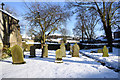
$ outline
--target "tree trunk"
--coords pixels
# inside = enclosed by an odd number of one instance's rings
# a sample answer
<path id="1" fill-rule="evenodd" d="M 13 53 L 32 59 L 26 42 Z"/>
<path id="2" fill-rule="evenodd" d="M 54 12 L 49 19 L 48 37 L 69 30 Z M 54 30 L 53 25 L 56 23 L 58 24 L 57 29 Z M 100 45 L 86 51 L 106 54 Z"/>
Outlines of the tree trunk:
<path id="1" fill-rule="evenodd" d="M 43 58 L 44 50 L 45 47 L 43 47 L 45 44 L 45 33 L 43 32 L 42 42 L 41 45 L 42 53 L 41 58 Z"/>

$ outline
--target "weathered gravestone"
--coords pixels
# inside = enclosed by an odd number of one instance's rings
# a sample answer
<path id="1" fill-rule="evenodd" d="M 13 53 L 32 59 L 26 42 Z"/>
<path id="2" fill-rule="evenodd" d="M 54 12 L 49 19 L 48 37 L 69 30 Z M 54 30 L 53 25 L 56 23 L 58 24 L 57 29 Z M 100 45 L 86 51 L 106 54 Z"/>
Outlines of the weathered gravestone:
<path id="1" fill-rule="evenodd" d="M 2 43 L 0 43 L 0 60 L 2 57 Z"/>
<path id="2" fill-rule="evenodd" d="M 72 55 L 72 46 L 70 44 L 70 50 L 69 55 Z"/>
<path id="3" fill-rule="evenodd" d="M 77 43 L 75 43 L 72 48 L 73 53 L 72 51 L 72 57 L 79 57 L 79 51 L 80 49 Z"/>
<path id="4" fill-rule="evenodd" d="M 69 51 L 70 49 L 70 43 L 68 41 L 67 45 L 67 49 L 65 50 Z"/>
<path id="5" fill-rule="evenodd" d="M 109 55 L 108 54 L 108 50 L 106 46 L 104 46 L 103 49 L 103 53 L 102 57 L 108 57 Z"/>
<path id="6" fill-rule="evenodd" d="M 17 45 L 14 45 L 11 49 L 12 56 L 13 64 L 22 64 L 26 63 L 23 58 L 23 52 L 21 47 Z"/>
<path id="7" fill-rule="evenodd" d="M 36 57 L 35 51 L 36 47 L 35 46 L 31 46 L 30 49 L 30 57 L 29 55 L 30 58 L 35 57 Z"/>
<path id="8" fill-rule="evenodd" d="M 45 44 L 43 46 L 42 52 L 43 56 L 41 57 L 45 58 L 48 57 L 48 46 L 49 45 Z"/>
<path id="9" fill-rule="evenodd" d="M 56 58 L 55 63 L 63 63 L 62 58 L 62 53 L 61 49 L 57 49 L 59 50 L 56 50 Z"/>
<path id="10" fill-rule="evenodd" d="M 60 48 L 62 52 L 62 57 L 66 57 L 66 51 L 64 43 L 61 43 Z"/>
<path id="11" fill-rule="evenodd" d="M 103 49 L 98 49 L 97 53 L 98 52 L 99 53 L 103 53 Z"/>

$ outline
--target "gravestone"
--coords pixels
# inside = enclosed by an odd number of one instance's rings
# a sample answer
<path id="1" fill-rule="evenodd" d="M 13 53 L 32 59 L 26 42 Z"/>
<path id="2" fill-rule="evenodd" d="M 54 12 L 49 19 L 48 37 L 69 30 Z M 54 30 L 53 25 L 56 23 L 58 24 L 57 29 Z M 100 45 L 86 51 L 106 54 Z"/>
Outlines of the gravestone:
<path id="1" fill-rule="evenodd" d="M 56 50 L 56 58 L 55 63 L 63 63 L 62 58 L 62 53 L 61 49 L 57 49 L 59 50 Z"/>
<path id="2" fill-rule="evenodd" d="M 72 55 L 72 46 L 70 44 L 70 50 L 69 55 Z"/>
<path id="3" fill-rule="evenodd" d="M 35 46 L 31 46 L 30 49 L 30 57 L 29 55 L 30 58 L 35 57 L 36 57 L 35 51 L 36 47 Z"/>
<path id="4" fill-rule="evenodd" d="M 0 43 L 0 60 L 2 57 L 2 43 Z"/>
<path id="5" fill-rule="evenodd" d="M 12 56 L 13 64 L 22 64 L 26 63 L 23 58 L 23 52 L 21 47 L 17 45 L 14 45 L 11 49 Z"/>
<path id="6" fill-rule="evenodd" d="M 98 52 L 99 53 L 103 53 L 103 49 L 98 49 L 97 53 Z"/>
<path id="7" fill-rule="evenodd" d="M 42 52 L 43 56 L 41 57 L 45 58 L 48 57 L 48 46 L 49 45 L 45 44 L 43 46 Z"/>
<path id="8" fill-rule="evenodd" d="M 62 52 L 62 57 L 66 57 L 66 51 L 64 43 L 61 43 L 60 48 Z"/>
<path id="9" fill-rule="evenodd" d="M 80 49 L 77 43 L 75 43 L 72 48 L 73 53 L 72 51 L 72 57 L 79 57 L 79 51 Z"/>
<path id="10" fill-rule="evenodd" d="M 67 46 L 67 51 L 70 51 L 70 43 L 68 41 Z"/>
<path id="11" fill-rule="evenodd" d="M 103 53 L 102 57 L 108 57 L 109 55 L 108 54 L 108 50 L 106 46 L 104 46 L 103 49 Z"/>

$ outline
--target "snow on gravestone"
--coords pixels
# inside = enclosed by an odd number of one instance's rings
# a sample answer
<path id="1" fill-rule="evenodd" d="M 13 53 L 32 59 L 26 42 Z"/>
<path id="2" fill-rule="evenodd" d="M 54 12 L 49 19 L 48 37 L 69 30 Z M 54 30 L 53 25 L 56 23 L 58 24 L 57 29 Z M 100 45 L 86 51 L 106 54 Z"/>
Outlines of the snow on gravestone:
<path id="1" fill-rule="evenodd" d="M 23 52 L 21 47 L 17 45 L 14 45 L 11 49 L 12 56 L 13 64 L 22 64 L 26 63 L 23 58 Z"/>
<path id="2" fill-rule="evenodd" d="M 98 52 L 99 53 L 103 53 L 103 49 L 98 49 L 97 53 Z"/>
<path id="3" fill-rule="evenodd" d="M 108 50 L 106 46 L 104 46 L 103 49 L 103 53 L 102 57 L 108 57 L 109 55 L 108 54 Z"/>
<path id="4" fill-rule="evenodd" d="M 35 51 L 36 47 L 35 46 L 31 46 L 30 49 L 30 57 L 29 55 L 30 59 L 32 57 L 36 57 Z"/>
<path id="5" fill-rule="evenodd" d="M 43 51 L 42 49 L 43 53 L 42 51 L 43 57 L 43 58 L 48 57 L 48 45 L 46 44 L 43 45 Z"/>
<path id="6" fill-rule="evenodd" d="M 80 49 L 77 43 L 75 43 L 72 48 L 73 52 L 72 53 L 72 57 L 79 57 L 79 51 Z"/>
<path id="7" fill-rule="evenodd" d="M 60 48 L 62 52 L 62 57 L 66 57 L 66 51 L 64 43 L 61 43 Z"/>
<path id="8" fill-rule="evenodd" d="M 63 63 L 62 58 L 62 53 L 61 49 L 57 49 L 59 50 L 56 50 L 56 58 L 55 63 Z"/>

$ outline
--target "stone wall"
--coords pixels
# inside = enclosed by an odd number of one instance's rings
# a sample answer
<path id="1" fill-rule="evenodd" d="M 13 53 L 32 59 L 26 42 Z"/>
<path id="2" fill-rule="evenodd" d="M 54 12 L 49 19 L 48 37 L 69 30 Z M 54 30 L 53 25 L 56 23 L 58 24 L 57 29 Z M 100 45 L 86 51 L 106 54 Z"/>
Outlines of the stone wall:
<path id="1" fill-rule="evenodd" d="M 8 42 L 6 43 L 10 43 L 10 47 L 11 47 L 16 44 L 20 45 L 21 47 L 22 45 L 22 37 L 20 33 L 20 27 L 18 23 L 20 21 L 16 20 L 12 15 L 12 17 L 4 12 L 0 11 L 0 44 L 4 45 L 3 44 L 3 40 L 2 40 L 4 35 L 3 30 L 4 30 L 3 23 L 3 14 L 5 16 L 6 20 L 5 19 L 6 23 L 5 21 L 6 28 L 6 32 L 11 35 L 7 37 L 8 41 L 7 39 Z M 6 39 L 5 38 L 5 40 L 6 40 Z M 3 47 L 3 46 L 2 45 L 2 47 Z"/>

